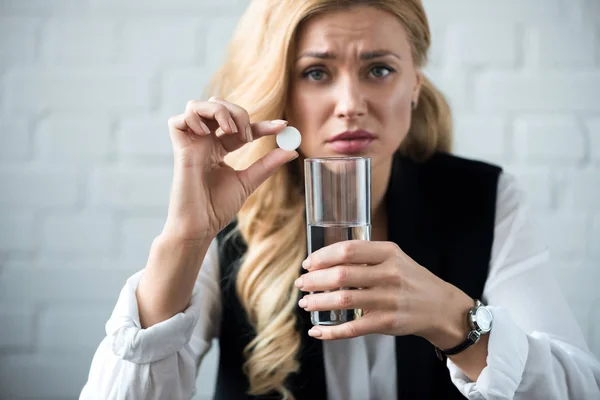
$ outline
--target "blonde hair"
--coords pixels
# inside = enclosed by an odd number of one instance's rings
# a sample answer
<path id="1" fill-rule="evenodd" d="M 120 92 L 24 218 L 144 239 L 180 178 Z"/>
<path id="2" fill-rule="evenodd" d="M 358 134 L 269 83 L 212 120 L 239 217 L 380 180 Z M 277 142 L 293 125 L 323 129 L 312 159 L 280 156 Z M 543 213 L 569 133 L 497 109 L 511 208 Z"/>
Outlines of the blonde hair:
<path id="1" fill-rule="evenodd" d="M 259 187 L 246 202 L 238 214 L 238 229 L 248 246 L 237 276 L 236 287 L 239 298 L 257 334 L 244 350 L 246 361 L 243 367 L 249 381 L 249 395 L 265 394 L 275 391 L 292 400 L 294 395 L 285 386 L 286 377 L 299 370 L 298 353 L 301 341 L 300 334 L 296 329 L 296 311 L 300 293 L 292 284 L 300 274 L 300 265 L 306 254 L 306 236 L 304 198 L 300 161 L 295 161 L 286 165 Z M 406 29 L 413 49 L 413 58 L 417 67 L 425 67 L 430 40 L 429 26 L 421 0 L 253 0 L 243 15 L 229 45 L 226 60 L 210 82 L 207 95 L 216 95 L 245 108 L 253 121 L 280 119 L 284 116 L 296 32 L 303 21 L 317 13 L 360 5 L 369 5 L 385 10 L 397 16 Z M 442 94 L 425 77 L 417 106 L 413 111 L 411 129 L 398 151 L 417 161 L 425 160 L 437 151 L 450 151 L 452 123 L 450 109 Z M 265 137 L 246 146 L 227 158 L 227 162 L 235 168 L 245 168 L 276 147 L 274 137 Z"/>

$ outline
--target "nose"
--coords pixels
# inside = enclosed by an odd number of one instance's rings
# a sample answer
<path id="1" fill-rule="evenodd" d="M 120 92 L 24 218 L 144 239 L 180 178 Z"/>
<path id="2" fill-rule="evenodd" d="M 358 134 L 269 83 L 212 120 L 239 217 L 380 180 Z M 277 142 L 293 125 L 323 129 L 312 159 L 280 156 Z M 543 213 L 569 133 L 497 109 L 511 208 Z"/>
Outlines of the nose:
<path id="1" fill-rule="evenodd" d="M 346 79 L 341 79 L 337 86 L 336 94 L 337 100 L 335 109 L 335 113 L 338 118 L 353 119 L 362 116 L 366 114 L 366 105 L 364 96 L 358 84 L 360 83 L 351 78 Z"/>

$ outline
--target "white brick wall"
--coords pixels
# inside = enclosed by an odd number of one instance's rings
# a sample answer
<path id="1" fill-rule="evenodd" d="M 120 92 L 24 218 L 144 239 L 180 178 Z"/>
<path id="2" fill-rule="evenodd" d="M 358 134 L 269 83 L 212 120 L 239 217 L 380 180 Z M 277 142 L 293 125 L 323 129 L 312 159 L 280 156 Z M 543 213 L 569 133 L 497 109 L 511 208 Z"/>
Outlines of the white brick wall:
<path id="1" fill-rule="evenodd" d="M 586 153 L 586 141 L 580 125 L 575 117 L 547 116 L 537 116 L 517 118 L 514 129 L 515 129 L 514 142 L 516 159 L 528 163 L 538 163 L 550 165 L 554 164 L 558 161 L 562 164 L 582 164 Z"/>
<path id="2" fill-rule="evenodd" d="M 84 382 L 94 350 L 103 335 L 103 326 L 125 279 L 144 265 L 150 243 L 164 223 L 172 172 L 171 150 L 166 123 L 168 116 L 181 111 L 189 98 L 199 98 L 210 75 L 222 59 L 224 47 L 247 2 L 242 0 L 4 0 L 0 5 L 0 260 L 0 398 L 75 399 Z M 554 258 L 551 264 L 594 352 L 600 357 L 600 299 L 596 286 L 600 277 L 600 0 L 424 0 L 432 25 L 434 44 L 428 73 L 448 96 L 455 111 L 457 154 L 498 163 L 517 176 Z M 209 398 L 215 375 L 216 351 L 210 352 L 201 369 L 199 398 Z"/>

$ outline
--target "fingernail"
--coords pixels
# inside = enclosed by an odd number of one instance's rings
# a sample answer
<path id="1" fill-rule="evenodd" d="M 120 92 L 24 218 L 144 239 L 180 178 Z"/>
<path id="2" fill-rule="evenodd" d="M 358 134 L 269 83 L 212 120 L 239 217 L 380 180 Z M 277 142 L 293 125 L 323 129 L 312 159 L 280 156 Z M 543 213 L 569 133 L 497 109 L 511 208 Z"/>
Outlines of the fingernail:
<path id="1" fill-rule="evenodd" d="M 230 128 L 232 131 L 232 133 L 237 133 L 238 131 L 238 130 L 234 121 L 232 118 L 229 118 L 229 121 L 228 121 Z"/>
<path id="2" fill-rule="evenodd" d="M 270 121 L 272 124 L 279 125 L 287 125 L 288 123 L 287 121 L 283 120 L 274 120 Z"/>
<path id="3" fill-rule="evenodd" d="M 297 279 L 294 284 L 295 284 L 296 287 L 301 289 L 303 286 L 303 280 L 301 277 Z"/>
<path id="4" fill-rule="evenodd" d="M 302 263 L 302 267 L 307 270 L 310 269 L 310 259 L 309 258 L 305 259 Z"/>
<path id="5" fill-rule="evenodd" d="M 208 127 L 203 123 L 201 121 L 201 127 L 204 132 L 206 135 L 210 135 L 210 131 Z"/>
<path id="6" fill-rule="evenodd" d="M 308 331 L 308 335 L 312 337 L 317 337 L 317 338 L 322 336 L 322 332 L 319 330 L 315 328 L 312 328 Z"/>
<path id="7" fill-rule="evenodd" d="M 248 143 L 253 141 L 253 136 L 251 127 L 248 125 L 246 128 L 246 133 Z"/>
<path id="8" fill-rule="evenodd" d="M 306 308 L 308 304 L 307 305 L 307 300 L 303 298 L 301 299 L 300 299 L 298 303 L 299 307 L 304 308 Z"/>

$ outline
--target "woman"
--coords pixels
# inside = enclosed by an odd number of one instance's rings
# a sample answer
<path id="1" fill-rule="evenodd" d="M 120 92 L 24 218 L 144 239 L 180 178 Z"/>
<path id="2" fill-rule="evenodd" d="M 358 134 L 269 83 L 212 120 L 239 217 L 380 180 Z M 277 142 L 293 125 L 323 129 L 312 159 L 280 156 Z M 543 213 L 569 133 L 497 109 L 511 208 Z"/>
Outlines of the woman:
<path id="1" fill-rule="evenodd" d="M 497 167 L 450 156 L 451 116 L 444 98 L 422 74 L 431 37 L 420 0 L 256 0 L 251 3 L 232 40 L 227 61 L 214 79 L 210 101 L 190 101 L 184 112 L 168 121 L 176 162 L 167 222 L 152 246 L 146 268 L 128 280 L 107 327 L 107 334 L 96 354 L 81 398 L 179 399 L 192 397 L 197 369 L 213 338 L 219 339 L 221 349 L 216 398 L 443 399 L 590 399 L 599 397 L 600 367 L 586 347 L 582 334 L 547 269 L 545 248 L 532 233 L 514 180 Z M 307 258 L 302 166 L 303 157 L 362 155 L 372 158 L 373 241 L 350 241 L 325 247 Z M 363 318 L 335 326 L 309 326 L 307 310 L 366 309 Z M 287 123 L 301 130 L 303 138 L 299 153 L 277 149 L 274 137 Z M 341 287 L 362 287 L 358 290 L 307 294 Z M 477 315 L 478 325 L 468 323 L 470 311 Z"/>

